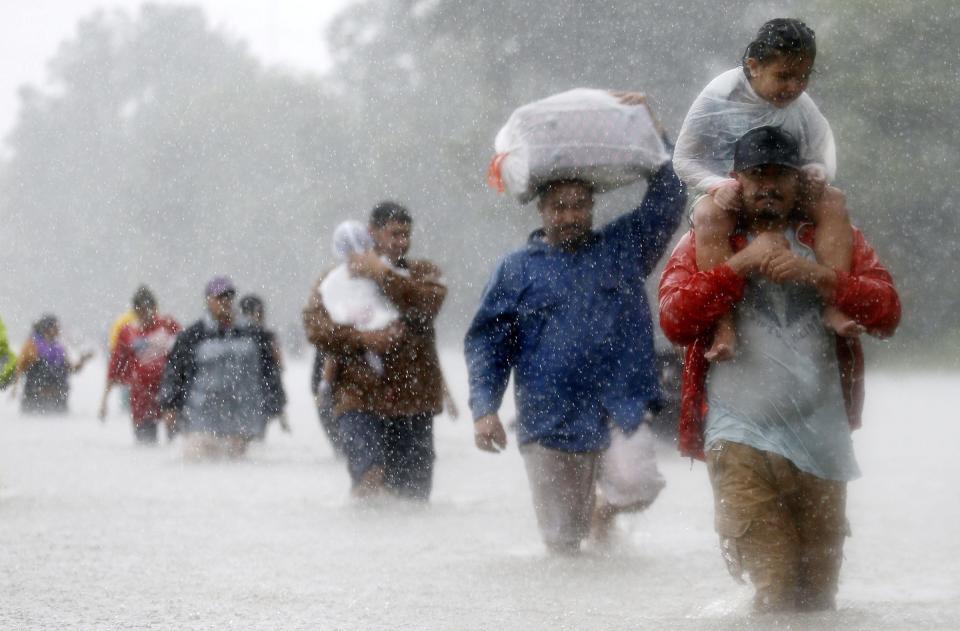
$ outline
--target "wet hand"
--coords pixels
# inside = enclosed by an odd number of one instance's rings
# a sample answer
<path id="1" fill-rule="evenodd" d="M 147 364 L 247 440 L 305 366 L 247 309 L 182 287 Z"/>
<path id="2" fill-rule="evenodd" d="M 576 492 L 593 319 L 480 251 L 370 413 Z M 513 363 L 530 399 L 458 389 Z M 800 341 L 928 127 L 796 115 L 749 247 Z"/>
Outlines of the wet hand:
<path id="1" fill-rule="evenodd" d="M 768 262 L 774 255 L 789 250 L 789 244 L 784 235 L 776 232 L 763 232 L 755 237 L 744 249 L 732 257 L 728 263 L 737 267 L 748 273 L 759 272 L 763 273 Z"/>
<path id="2" fill-rule="evenodd" d="M 350 255 L 348 263 L 348 269 L 351 275 L 369 278 L 375 280 L 387 272 L 389 268 L 385 262 L 373 251 L 366 251 L 368 252 L 354 254 Z"/>
<path id="3" fill-rule="evenodd" d="M 664 128 L 653 111 L 645 94 L 637 92 L 625 91 L 610 91 L 611 95 L 618 99 L 621 104 L 629 106 L 645 106 L 654 124 L 657 134 L 664 135 Z"/>
<path id="4" fill-rule="evenodd" d="M 770 255 L 764 262 L 760 271 L 773 282 L 781 283 L 790 281 L 807 284 L 815 284 L 819 282 L 823 267 L 812 261 L 787 250 L 781 250 Z"/>
<path id="5" fill-rule="evenodd" d="M 722 209 L 728 211 L 734 211 L 740 208 L 741 204 L 741 188 L 739 184 L 734 182 L 719 187 L 712 195 L 714 202 Z"/>
<path id="6" fill-rule="evenodd" d="M 474 426 L 475 445 L 481 450 L 496 453 L 506 448 L 507 439 L 505 430 L 497 414 L 491 414 L 480 417 L 476 420 Z"/>

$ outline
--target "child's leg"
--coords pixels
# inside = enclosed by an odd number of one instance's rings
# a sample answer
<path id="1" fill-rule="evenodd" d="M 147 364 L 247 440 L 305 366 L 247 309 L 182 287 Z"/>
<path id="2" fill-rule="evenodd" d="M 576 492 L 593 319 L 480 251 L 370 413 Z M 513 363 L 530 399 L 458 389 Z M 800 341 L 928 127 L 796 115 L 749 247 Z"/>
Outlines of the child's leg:
<path id="1" fill-rule="evenodd" d="M 811 219 L 815 224 L 815 238 L 814 251 L 818 262 L 828 267 L 849 273 L 851 263 L 853 240 L 852 228 L 845 204 L 845 196 L 836 188 L 828 187 L 819 199 L 811 201 L 809 213 Z M 824 320 L 828 327 L 843 336 L 856 336 L 863 332 L 863 328 L 831 304 L 824 309 Z"/>
<path id="2" fill-rule="evenodd" d="M 836 188 L 828 187 L 819 199 L 811 200 L 809 214 L 815 225 L 815 242 L 814 251 L 819 262 L 823 265 L 849 273 L 851 263 L 853 236 L 852 228 L 845 204 L 845 195 Z"/>
<path id="3" fill-rule="evenodd" d="M 699 270 L 709 270 L 723 263 L 733 254 L 729 241 L 735 227 L 735 221 L 732 213 L 719 207 L 710 196 L 704 196 L 696 204 L 693 210 L 693 218 L 697 263 Z M 732 313 L 728 313 L 717 322 L 711 347 L 704 355 L 710 361 L 722 361 L 732 358 L 736 347 L 736 335 Z"/>

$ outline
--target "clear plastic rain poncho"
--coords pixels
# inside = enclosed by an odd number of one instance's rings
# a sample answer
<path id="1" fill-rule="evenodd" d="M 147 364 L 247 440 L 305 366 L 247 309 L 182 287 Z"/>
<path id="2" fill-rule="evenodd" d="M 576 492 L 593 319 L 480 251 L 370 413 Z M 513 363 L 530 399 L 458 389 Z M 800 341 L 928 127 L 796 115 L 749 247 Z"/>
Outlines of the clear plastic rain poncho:
<path id="1" fill-rule="evenodd" d="M 634 183 L 657 169 L 670 158 L 646 105 L 625 105 L 607 91 L 581 88 L 567 91 L 516 109 L 494 139 L 496 155 L 491 163 L 488 178 L 489 183 L 500 191 L 506 191 L 524 205 L 535 198 L 539 187 L 549 181 L 559 179 L 578 179 L 590 182 L 598 193 Z"/>
<path id="2" fill-rule="evenodd" d="M 348 266 L 350 255 L 364 253 L 373 249 L 374 244 L 367 227 L 358 221 L 348 220 L 338 225 L 333 234 L 333 251 L 342 262 L 327 275 L 318 287 L 324 307 L 334 323 L 351 326 L 361 331 L 372 331 L 384 329 L 399 318 L 399 312 L 374 281 L 368 278 L 351 275 Z M 369 351 L 364 355 L 367 362 L 379 373 L 383 373 L 383 363 L 380 357 Z M 399 274 L 405 271 L 393 269 Z"/>
<path id="3" fill-rule="evenodd" d="M 751 129 L 768 125 L 781 127 L 799 141 L 801 158 L 807 164 L 820 166 L 828 182 L 834 180 L 836 173 L 836 152 L 833 134 L 827 121 L 809 96 L 805 92 L 787 106 L 779 108 L 758 96 L 751 86 L 742 69 L 738 67 L 723 73 L 711 81 L 695 100 L 685 119 L 678 138 L 673 159 L 676 172 L 686 184 L 701 193 L 728 179 L 732 166 L 734 146 L 738 138 Z"/>

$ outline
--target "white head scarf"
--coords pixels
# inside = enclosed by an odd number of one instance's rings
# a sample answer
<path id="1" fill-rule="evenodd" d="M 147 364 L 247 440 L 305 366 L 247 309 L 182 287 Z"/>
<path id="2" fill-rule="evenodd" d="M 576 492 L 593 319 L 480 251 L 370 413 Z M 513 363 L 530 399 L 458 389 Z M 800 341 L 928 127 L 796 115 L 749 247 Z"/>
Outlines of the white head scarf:
<path id="1" fill-rule="evenodd" d="M 333 233 L 333 250 L 338 258 L 345 261 L 351 254 L 357 254 L 373 250 L 374 243 L 367 227 L 359 221 L 348 220 L 338 224 Z"/>

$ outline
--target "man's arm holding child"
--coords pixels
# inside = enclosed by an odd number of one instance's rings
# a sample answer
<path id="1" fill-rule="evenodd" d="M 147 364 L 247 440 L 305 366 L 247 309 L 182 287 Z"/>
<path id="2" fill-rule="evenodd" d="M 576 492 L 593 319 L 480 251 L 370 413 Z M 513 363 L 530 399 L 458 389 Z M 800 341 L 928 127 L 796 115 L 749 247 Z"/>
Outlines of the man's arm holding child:
<path id="1" fill-rule="evenodd" d="M 386 353 L 395 346 L 404 331 L 402 325 L 399 321 L 383 329 L 372 331 L 360 331 L 351 326 L 334 323 L 321 301 L 318 283 L 312 292 L 307 305 L 303 311 L 303 324 L 308 341 L 323 352 L 341 355 L 351 355 L 368 350 L 380 354 Z"/>
<path id="2" fill-rule="evenodd" d="M 352 273 L 371 279 L 378 285 L 390 301 L 404 314 L 410 312 L 430 320 L 434 319 L 438 314 L 448 291 L 446 286 L 440 282 L 441 272 L 438 267 L 426 261 L 414 261 L 410 264 L 409 277 L 399 273 L 386 264 L 374 251 L 352 255 L 349 265 Z"/>

